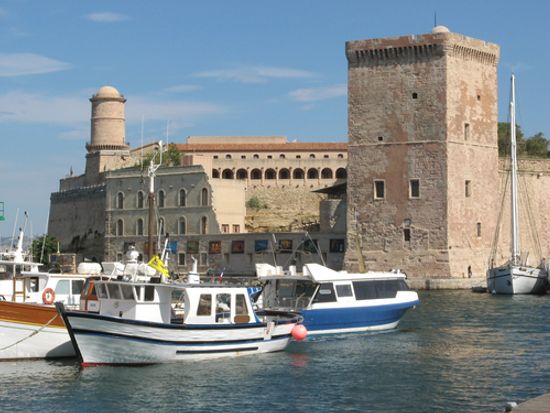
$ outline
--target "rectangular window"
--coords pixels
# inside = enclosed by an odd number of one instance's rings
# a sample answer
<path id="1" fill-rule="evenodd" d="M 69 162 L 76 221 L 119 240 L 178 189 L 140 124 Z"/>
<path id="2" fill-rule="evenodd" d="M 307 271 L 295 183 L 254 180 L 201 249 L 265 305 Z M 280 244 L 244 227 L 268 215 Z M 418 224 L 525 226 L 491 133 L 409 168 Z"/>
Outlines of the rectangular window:
<path id="1" fill-rule="evenodd" d="M 155 287 L 153 286 L 145 286 L 144 297 L 144 301 L 153 301 L 155 296 Z"/>
<path id="2" fill-rule="evenodd" d="M 338 297 L 351 297 L 353 296 L 352 289 L 351 285 L 347 284 L 343 284 L 345 285 L 336 285 L 336 290 Z"/>
<path id="3" fill-rule="evenodd" d="M 79 295 L 81 294 L 84 282 L 83 280 L 72 280 L 71 285 L 72 294 L 75 295 Z"/>
<path id="4" fill-rule="evenodd" d="M 231 295 L 226 293 L 221 294 L 216 294 L 216 322 L 224 322 L 224 320 L 229 320 L 231 315 Z"/>
<path id="5" fill-rule="evenodd" d="M 329 248 L 329 252 L 334 253 L 343 253 L 345 250 L 345 239 L 330 239 Z"/>
<path id="6" fill-rule="evenodd" d="M 184 253 L 178 253 L 178 265 L 182 266 L 186 265 L 186 254 Z"/>
<path id="7" fill-rule="evenodd" d="M 210 316 L 211 314 L 212 300 L 212 295 L 210 294 L 201 294 L 199 300 L 199 304 L 197 310 L 197 316 Z"/>
<path id="8" fill-rule="evenodd" d="M 240 225 L 238 224 L 233 224 L 233 233 L 240 233 Z"/>
<path id="9" fill-rule="evenodd" d="M 229 233 L 229 228 L 230 228 L 229 224 L 222 224 L 222 233 Z"/>
<path id="10" fill-rule="evenodd" d="M 121 288 L 123 299 L 128 300 L 133 300 L 134 298 L 133 293 L 133 289 L 131 285 L 127 285 L 121 284 Z"/>
<path id="11" fill-rule="evenodd" d="M 471 195 L 471 182 L 470 180 L 466 180 L 465 183 L 465 197 L 470 197 Z"/>
<path id="12" fill-rule="evenodd" d="M 209 244 L 209 254 L 221 254 L 221 241 L 210 241 Z"/>
<path id="13" fill-rule="evenodd" d="M 203 266 L 207 265 L 208 254 L 204 253 L 200 253 L 199 258 L 199 265 Z"/>
<path id="14" fill-rule="evenodd" d="M 374 183 L 374 198 L 377 199 L 384 199 L 385 197 L 385 181 L 381 180 L 375 180 Z"/>
<path id="15" fill-rule="evenodd" d="M 63 295 L 69 294 L 70 283 L 69 280 L 62 280 L 58 282 L 55 288 L 55 293 L 58 295 L 62 294 Z"/>
<path id="16" fill-rule="evenodd" d="M 116 299 L 118 300 L 122 298 L 119 288 L 119 285 L 117 284 L 107 284 L 107 286 L 110 300 L 111 299 Z"/>
<path id="17" fill-rule="evenodd" d="M 470 136 L 470 125 L 469 123 L 465 123 L 464 126 L 464 139 L 465 141 L 469 140 Z"/>
<path id="18" fill-rule="evenodd" d="M 236 254 L 240 254 L 244 253 L 245 244 L 243 240 L 233 240 L 231 246 L 231 253 Z"/>
<path id="19" fill-rule="evenodd" d="M 314 302 L 318 303 L 335 302 L 336 298 L 334 290 L 333 285 L 332 283 L 324 283 L 320 284 L 319 289 L 316 295 Z"/>
<path id="20" fill-rule="evenodd" d="M 477 237 L 481 237 L 481 224 L 479 221 L 476 226 L 477 233 Z"/>
<path id="21" fill-rule="evenodd" d="M 410 242 L 411 238 L 411 232 L 410 228 L 404 228 L 403 233 L 405 243 L 406 242 Z"/>
<path id="22" fill-rule="evenodd" d="M 411 179 L 409 182 L 409 198 L 413 199 L 418 198 L 420 198 L 420 183 L 419 179 Z"/>

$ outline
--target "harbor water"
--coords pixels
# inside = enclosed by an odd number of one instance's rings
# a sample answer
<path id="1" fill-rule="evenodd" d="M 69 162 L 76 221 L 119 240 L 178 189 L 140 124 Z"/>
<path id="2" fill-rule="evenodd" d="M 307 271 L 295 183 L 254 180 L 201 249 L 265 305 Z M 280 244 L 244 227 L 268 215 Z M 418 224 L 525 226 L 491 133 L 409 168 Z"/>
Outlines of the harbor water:
<path id="1" fill-rule="evenodd" d="M 81 369 L 76 360 L 14 362 L 0 363 L 0 411 L 21 411 L 89 412 L 110 411 L 155 412 L 174 411 L 211 412 L 308 412 L 312 411 L 377 412 L 502 412 L 507 401 L 520 402 L 550 391 L 550 296 L 493 296 L 465 291 L 428 291 L 420 293 L 421 305 L 405 315 L 398 329 L 390 332 L 326 336 L 292 343 L 286 352 L 197 362 L 137 367 L 98 367 Z"/>

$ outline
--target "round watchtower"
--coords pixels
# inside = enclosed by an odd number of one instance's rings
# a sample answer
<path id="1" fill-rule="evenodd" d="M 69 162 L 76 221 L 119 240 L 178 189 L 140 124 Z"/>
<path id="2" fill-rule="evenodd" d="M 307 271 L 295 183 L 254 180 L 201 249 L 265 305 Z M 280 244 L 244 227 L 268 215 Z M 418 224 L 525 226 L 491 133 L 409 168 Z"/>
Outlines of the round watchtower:
<path id="1" fill-rule="evenodd" d="M 92 104 L 91 127 L 91 140 L 87 147 L 88 153 L 100 150 L 113 150 L 128 149 L 128 145 L 125 142 L 125 104 L 126 100 L 122 94 L 115 88 L 111 86 L 103 86 L 90 99 Z"/>

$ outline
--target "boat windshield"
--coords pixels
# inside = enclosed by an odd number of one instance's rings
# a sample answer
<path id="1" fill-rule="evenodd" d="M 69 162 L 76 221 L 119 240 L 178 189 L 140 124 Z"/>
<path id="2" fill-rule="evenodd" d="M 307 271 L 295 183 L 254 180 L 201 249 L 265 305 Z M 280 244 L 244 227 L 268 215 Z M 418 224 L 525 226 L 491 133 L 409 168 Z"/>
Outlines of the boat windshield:
<path id="1" fill-rule="evenodd" d="M 283 279 L 281 280 L 273 280 L 266 285 L 263 299 L 264 299 L 264 308 L 276 308 L 294 310 L 298 310 L 308 306 L 312 296 L 316 290 L 316 284 L 308 280 L 293 280 Z"/>

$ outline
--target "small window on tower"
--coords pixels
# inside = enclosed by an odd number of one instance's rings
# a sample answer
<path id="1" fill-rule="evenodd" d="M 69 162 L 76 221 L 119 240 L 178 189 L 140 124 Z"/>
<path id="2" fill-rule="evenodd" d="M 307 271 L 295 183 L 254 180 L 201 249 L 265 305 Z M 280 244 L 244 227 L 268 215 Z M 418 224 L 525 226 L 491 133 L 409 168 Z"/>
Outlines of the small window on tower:
<path id="1" fill-rule="evenodd" d="M 380 141 L 380 142 L 384 140 L 383 136 L 378 136 L 378 141 Z"/>
<path id="2" fill-rule="evenodd" d="M 470 180 L 466 180 L 465 183 L 465 197 L 471 197 L 471 182 Z"/>
<path id="3" fill-rule="evenodd" d="M 405 242 L 410 242 L 411 238 L 411 229 L 409 228 L 404 228 L 403 231 L 403 238 Z"/>
<path id="4" fill-rule="evenodd" d="M 481 224 L 479 221 L 476 225 L 476 227 L 477 237 L 481 237 Z"/>
<path id="5" fill-rule="evenodd" d="M 409 182 L 409 196 L 411 199 L 416 198 L 420 198 L 420 183 L 419 179 L 411 179 Z"/>
<path id="6" fill-rule="evenodd" d="M 385 197 L 385 181 L 381 180 L 375 180 L 374 183 L 374 198 L 377 199 L 384 199 Z"/>
<path id="7" fill-rule="evenodd" d="M 413 94 L 412 92 L 412 97 L 413 99 L 417 99 L 418 97 L 418 95 L 415 91 Z"/>
<path id="8" fill-rule="evenodd" d="M 464 126 L 464 140 L 469 140 L 470 136 L 470 125 L 469 123 L 465 123 Z"/>

